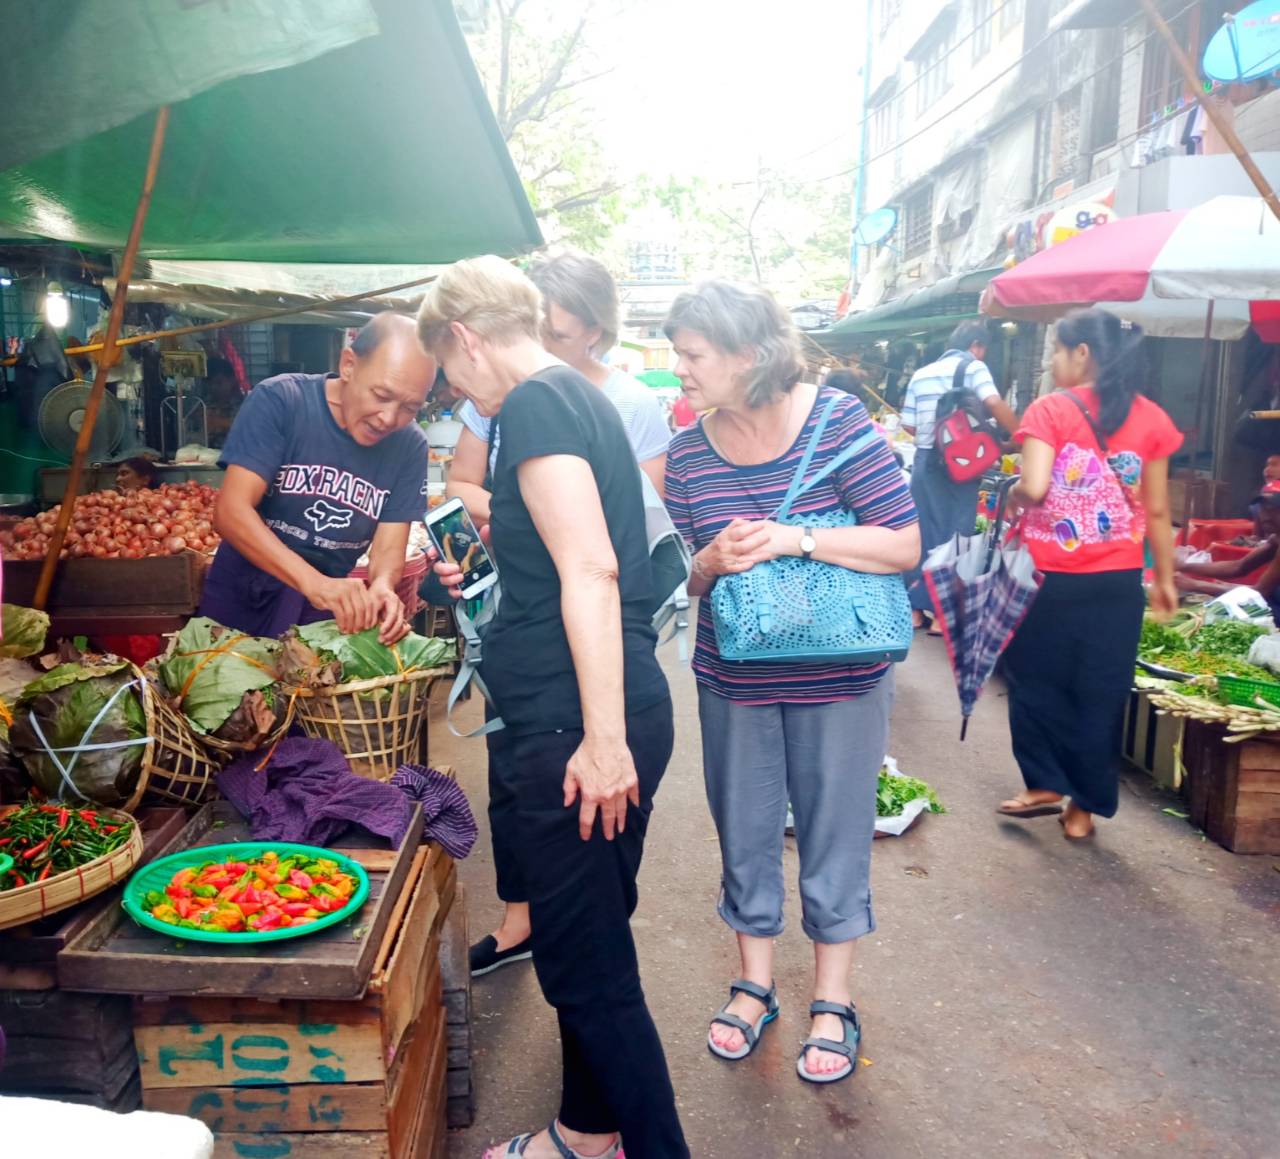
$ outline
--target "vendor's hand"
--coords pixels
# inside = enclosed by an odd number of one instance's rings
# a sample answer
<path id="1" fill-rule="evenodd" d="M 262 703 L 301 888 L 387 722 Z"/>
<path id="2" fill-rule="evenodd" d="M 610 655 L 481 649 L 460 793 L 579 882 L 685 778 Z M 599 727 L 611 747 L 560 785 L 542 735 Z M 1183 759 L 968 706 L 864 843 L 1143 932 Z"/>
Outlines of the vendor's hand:
<path id="1" fill-rule="evenodd" d="M 380 615 L 378 602 L 363 580 L 347 578 L 331 578 L 319 575 L 317 579 L 302 593 L 314 607 L 332 613 L 341 632 L 348 634 L 363 631 L 378 623 Z"/>
<path id="2" fill-rule="evenodd" d="M 410 626 L 406 617 L 403 602 L 393 589 L 385 582 L 376 582 L 369 585 L 368 590 L 377 603 L 379 628 L 379 641 L 386 646 L 393 645 L 410 632 Z"/>
<path id="3" fill-rule="evenodd" d="M 713 576 L 745 572 L 758 563 L 774 557 L 769 551 L 772 538 L 765 522 L 752 522 L 741 519 L 733 519 L 699 555 L 700 569 Z"/>
<path id="4" fill-rule="evenodd" d="M 1163 582 L 1158 580 L 1153 584 L 1149 590 L 1148 598 L 1151 612 L 1157 620 L 1166 619 L 1174 614 L 1178 609 L 1179 599 L 1176 582 L 1172 579 Z"/>
<path id="5" fill-rule="evenodd" d="M 581 840 L 590 840 L 598 812 L 605 840 L 612 840 L 616 833 L 624 832 L 628 802 L 639 805 L 639 785 L 632 755 L 624 740 L 598 741 L 588 734 L 568 762 L 564 782 L 564 802 L 566 809 L 580 798 L 579 829 Z"/>

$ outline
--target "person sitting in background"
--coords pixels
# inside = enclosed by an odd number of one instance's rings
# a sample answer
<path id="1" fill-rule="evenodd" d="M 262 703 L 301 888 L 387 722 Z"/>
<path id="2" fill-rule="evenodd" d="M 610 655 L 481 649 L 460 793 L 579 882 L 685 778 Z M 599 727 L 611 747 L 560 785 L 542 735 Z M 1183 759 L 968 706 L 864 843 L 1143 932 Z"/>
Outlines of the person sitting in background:
<path id="1" fill-rule="evenodd" d="M 1274 482 L 1280 482 L 1280 454 L 1273 454 L 1268 456 L 1264 463 L 1263 472 L 1263 488 Z M 1253 537 L 1254 541 L 1261 541 L 1265 538 L 1260 519 L 1260 498 L 1256 498 L 1248 505 L 1248 516 L 1253 522 L 1254 526 Z M 1242 544 L 1249 543 L 1246 538 L 1242 537 L 1231 542 Z"/>
<path id="2" fill-rule="evenodd" d="M 1265 567 L 1261 575 L 1251 586 L 1268 601 L 1274 617 L 1280 613 L 1280 542 L 1280 479 L 1266 483 L 1250 508 L 1254 513 L 1261 543 L 1246 555 L 1238 559 L 1195 564 L 1185 564 L 1175 573 L 1175 581 L 1180 591 L 1215 596 L 1241 585 L 1244 578 Z"/>
<path id="3" fill-rule="evenodd" d="M 155 463 L 145 457 L 137 456 L 122 461 L 117 467 L 115 481 L 117 489 L 124 492 L 157 487 L 159 485 L 158 470 Z"/>

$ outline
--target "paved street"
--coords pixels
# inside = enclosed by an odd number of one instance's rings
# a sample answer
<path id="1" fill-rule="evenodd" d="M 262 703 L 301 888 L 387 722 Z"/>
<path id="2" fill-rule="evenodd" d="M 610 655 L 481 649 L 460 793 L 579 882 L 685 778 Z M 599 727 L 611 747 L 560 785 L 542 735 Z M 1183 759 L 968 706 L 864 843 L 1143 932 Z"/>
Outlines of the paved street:
<path id="1" fill-rule="evenodd" d="M 1280 858 L 1232 856 L 1161 810 L 1177 803 L 1134 774 L 1122 785 L 1122 810 L 1090 846 L 1068 845 L 1052 817 L 1024 824 L 997 820 L 992 806 L 1019 784 L 1008 750 L 1004 699 L 993 686 L 961 746 L 955 694 L 940 641 L 921 639 L 901 672 L 891 748 L 904 770 L 933 781 L 951 812 L 929 818 L 904 838 L 876 842 L 874 882 L 879 929 L 859 947 L 854 994 L 865 1023 L 864 1064 L 853 1080 L 827 1090 L 804 1086 L 792 1069 L 805 1028 L 811 953 L 799 930 L 794 847 L 788 850 L 790 927 L 779 943 L 778 980 L 782 1014 L 753 1057 L 737 1066 L 714 1060 L 703 1046 L 707 1025 L 737 967 L 731 937 L 714 913 L 719 858 L 702 791 L 693 679 L 667 658 L 677 702 L 677 751 L 659 797 L 648 845 L 635 924 L 647 994 L 665 1042 L 691 1148 L 697 1159 L 786 1156 L 1195 1156 L 1260 1159 L 1280 1153 Z M 488 1143 L 548 1121 L 557 1106 L 559 1052 L 553 1020 L 526 963 L 477 981 L 474 988 L 478 1118 L 476 1127 L 453 1136 L 449 1155 L 471 1159 Z M 484 818 L 480 845 L 462 868 L 474 935 L 488 931 L 498 915 Z M 452 760 L 481 815 L 485 797 L 483 752 L 479 744 L 455 742 L 440 725 L 434 733 L 435 761 Z"/>

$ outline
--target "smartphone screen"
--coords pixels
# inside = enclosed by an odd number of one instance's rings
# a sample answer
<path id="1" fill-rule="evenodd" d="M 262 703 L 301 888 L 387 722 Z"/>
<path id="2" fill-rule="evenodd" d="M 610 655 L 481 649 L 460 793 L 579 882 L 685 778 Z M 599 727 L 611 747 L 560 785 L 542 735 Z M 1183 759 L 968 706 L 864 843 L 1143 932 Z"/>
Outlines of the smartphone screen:
<path id="1" fill-rule="evenodd" d="M 463 506 L 450 503 L 434 512 L 427 522 L 428 530 L 442 557 L 460 568 L 464 577 L 461 586 L 464 592 L 494 575 L 494 567 L 475 527 Z"/>

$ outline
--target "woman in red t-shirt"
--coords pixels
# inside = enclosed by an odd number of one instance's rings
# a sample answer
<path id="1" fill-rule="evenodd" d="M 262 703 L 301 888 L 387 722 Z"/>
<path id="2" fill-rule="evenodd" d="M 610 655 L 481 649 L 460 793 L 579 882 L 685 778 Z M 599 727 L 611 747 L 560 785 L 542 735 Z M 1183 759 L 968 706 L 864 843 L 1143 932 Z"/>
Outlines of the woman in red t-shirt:
<path id="1" fill-rule="evenodd" d="M 1164 410 L 1138 393 L 1145 370 L 1141 332 L 1101 309 L 1074 310 L 1058 323 L 1052 370 L 1060 391 L 1031 404 L 1018 431 L 1023 440 L 1022 476 L 1010 498 L 1024 509 L 1022 536 L 1045 580 L 1035 602 L 1005 654 L 1013 748 L 1027 788 L 998 807 L 1002 814 L 1022 818 L 1059 813 L 1067 838 L 1091 836 L 1094 815 L 1113 816 L 1119 803 L 1116 763 L 1146 601 L 1142 584 L 1145 539 L 1155 559 L 1155 582 L 1149 597 L 1154 612 L 1170 614 L 1178 605 L 1173 576 L 1173 543 L 1168 501 L 1168 459 L 1183 439 Z"/>

